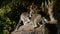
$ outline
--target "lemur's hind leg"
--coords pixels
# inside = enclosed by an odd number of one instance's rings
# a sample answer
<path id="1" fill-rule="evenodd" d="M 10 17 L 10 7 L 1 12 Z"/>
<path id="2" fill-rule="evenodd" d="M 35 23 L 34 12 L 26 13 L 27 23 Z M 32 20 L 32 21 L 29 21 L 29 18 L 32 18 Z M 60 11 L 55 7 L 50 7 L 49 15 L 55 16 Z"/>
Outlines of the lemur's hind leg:
<path id="1" fill-rule="evenodd" d="M 19 26 L 20 24 L 21 26 L 20 22 L 21 24 L 21 19 L 20 19 L 16 27 L 15 31 L 17 31 Z"/>
<path id="2" fill-rule="evenodd" d="M 38 15 L 34 20 L 33 28 L 34 27 L 38 27 L 38 25 L 42 25 L 40 23 L 42 19 L 41 15 Z"/>

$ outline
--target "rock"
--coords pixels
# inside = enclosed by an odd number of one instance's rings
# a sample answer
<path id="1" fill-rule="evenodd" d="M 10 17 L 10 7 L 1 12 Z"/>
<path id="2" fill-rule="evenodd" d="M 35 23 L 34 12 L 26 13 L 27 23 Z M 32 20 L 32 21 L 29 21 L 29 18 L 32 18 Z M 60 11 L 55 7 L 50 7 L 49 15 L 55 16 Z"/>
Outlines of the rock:
<path id="1" fill-rule="evenodd" d="M 33 28 L 33 25 L 30 23 L 25 25 L 18 27 L 20 28 L 16 31 L 12 32 L 12 34 L 43 34 L 43 30 L 42 32 L 43 28 L 44 27 L 40 27 L 40 26 L 36 28 Z"/>

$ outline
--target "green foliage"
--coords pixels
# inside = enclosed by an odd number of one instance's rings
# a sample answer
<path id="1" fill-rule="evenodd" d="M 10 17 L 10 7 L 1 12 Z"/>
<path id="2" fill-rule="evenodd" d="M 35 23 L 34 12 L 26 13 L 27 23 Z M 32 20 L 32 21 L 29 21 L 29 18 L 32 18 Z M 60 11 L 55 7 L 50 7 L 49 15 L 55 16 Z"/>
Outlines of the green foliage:
<path id="1" fill-rule="evenodd" d="M 0 30 L 0 34 L 2 31 L 2 34 L 7 34 L 8 33 L 10 28 L 8 27 L 12 27 L 11 25 L 13 25 L 13 27 L 14 28 L 16 25 L 14 21 L 12 23 L 11 20 L 7 17 L 3 18 L 1 18 L 0 23 L 0 28 L 1 26 Z M 12 29 L 12 28 L 11 28 L 10 32 Z"/>
<path id="2" fill-rule="evenodd" d="M 26 9 L 20 9 L 25 7 L 21 7 L 20 2 L 22 1 L 18 0 L 17 2 L 14 0 L 13 1 L 8 3 L 6 0 L 6 4 L 5 1 L 3 1 L 0 7 L 1 7 L 0 10 L 0 34 L 10 34 L 12 30 L 13 31 L 14 30 L 18 22 L 19 18 L 19 16 L 22 12 L 23 11 Z M 4 2 L 5 4 L 3 4 Z M 3 5 L 5 6 L 2 6 Z"/>

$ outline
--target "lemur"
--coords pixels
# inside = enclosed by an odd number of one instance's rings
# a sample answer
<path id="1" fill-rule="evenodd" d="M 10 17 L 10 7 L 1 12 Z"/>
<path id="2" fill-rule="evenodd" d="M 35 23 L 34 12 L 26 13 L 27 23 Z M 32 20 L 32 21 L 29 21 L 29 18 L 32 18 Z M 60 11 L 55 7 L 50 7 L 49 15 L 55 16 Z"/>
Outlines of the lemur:
<path id="1" fill-rule="evenodd" d="M 15 28 L 17 29 L 21 22 L 22 21 L 23 21 L 23 25 L 26 25 L 28 23 L 33 23 L 33 27 L 37 27 L 39 23 L 39 26 L 41 21 L 42 21 L 42 16 L 39 14 L 37 13 L 41 10 L 37 9 L 38 7 L 36 5 L 35 6 L 33 2 L 32 5 L 30 7 L 30 13 L 26 12 L 25 12 L 21 14 L 19 22 L 17 27 Z M 30 19 L 29 20 L 29 18 L 30 18 Z"/>

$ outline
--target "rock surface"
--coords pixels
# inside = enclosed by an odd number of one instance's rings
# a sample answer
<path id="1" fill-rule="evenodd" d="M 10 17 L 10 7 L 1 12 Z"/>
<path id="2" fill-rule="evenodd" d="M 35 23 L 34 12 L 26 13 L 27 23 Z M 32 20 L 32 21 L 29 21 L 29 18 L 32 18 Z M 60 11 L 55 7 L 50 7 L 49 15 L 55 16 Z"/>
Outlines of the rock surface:
<path id="1" fill-rule="evenodd" d="M 42 30 L 43 30 L 42 26 L 41 26 L 34 28 L 32 24 L 30 23 L 28 23 L 28 24 L 20 26 L 18 30 L 17 31 L 13 31 L 12 34 L 43 34 Z"/>

